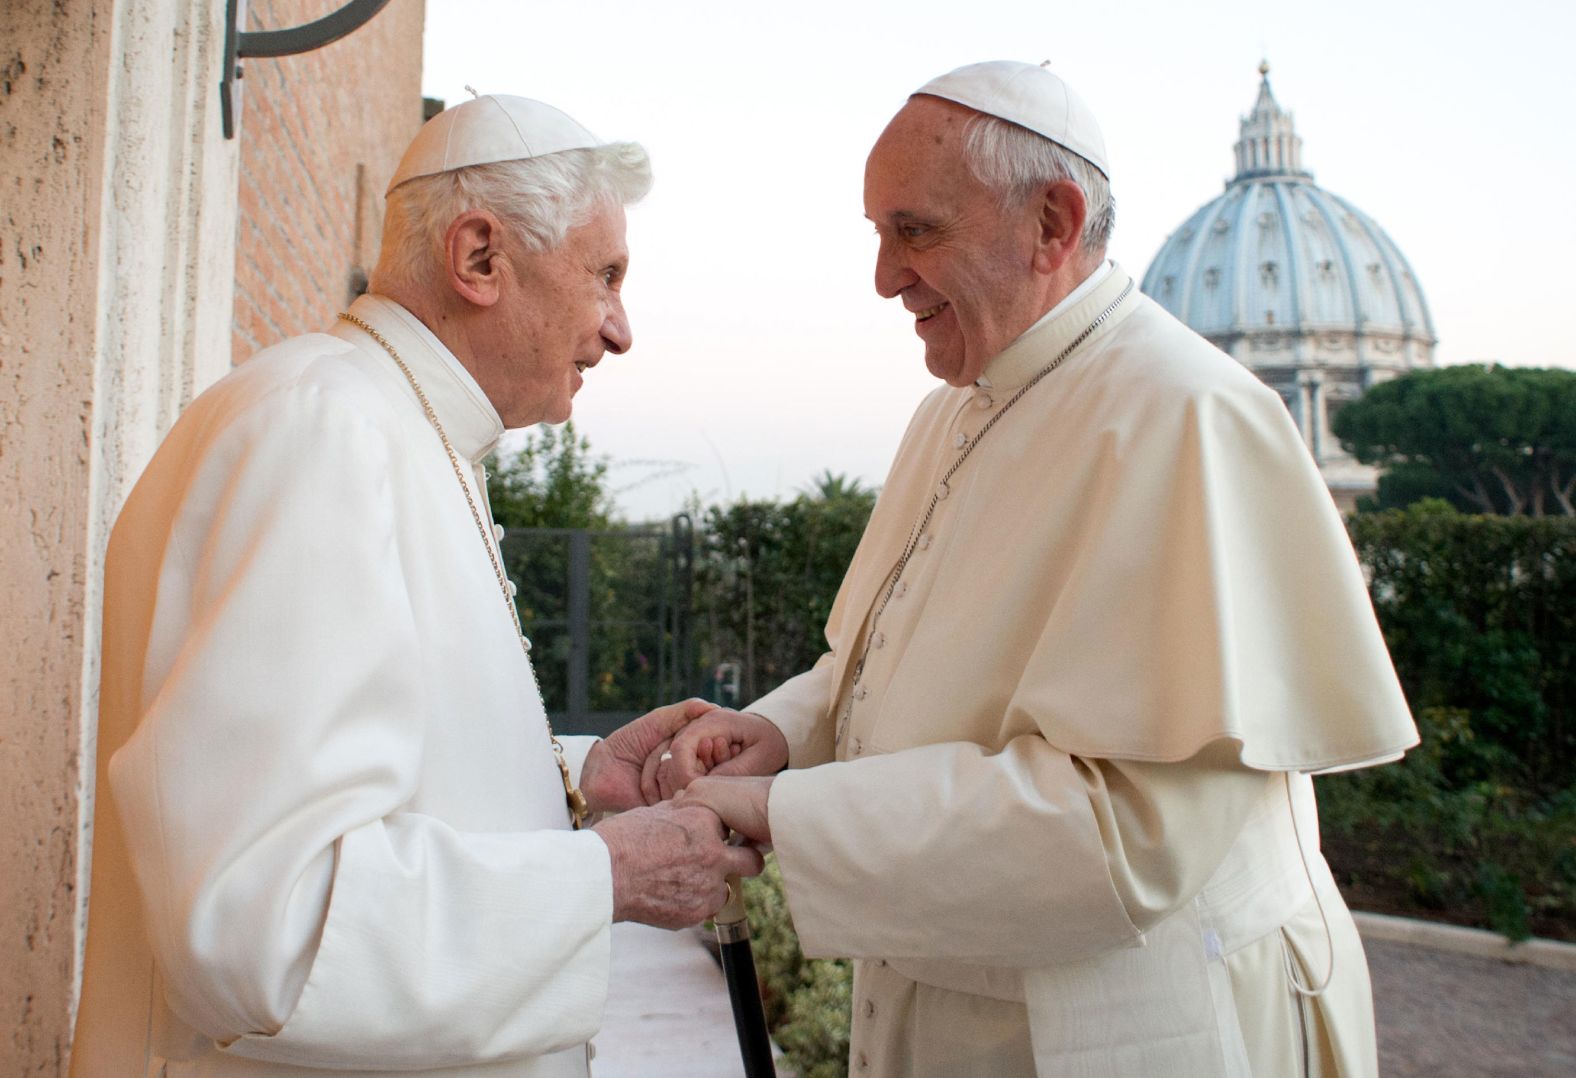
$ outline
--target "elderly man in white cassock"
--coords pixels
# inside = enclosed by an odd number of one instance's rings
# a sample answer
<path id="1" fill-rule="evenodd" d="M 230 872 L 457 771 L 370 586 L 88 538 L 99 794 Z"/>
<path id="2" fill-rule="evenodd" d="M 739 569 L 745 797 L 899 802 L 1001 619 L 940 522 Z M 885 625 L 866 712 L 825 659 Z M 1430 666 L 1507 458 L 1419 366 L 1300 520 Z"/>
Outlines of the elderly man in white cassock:
<path id="1" fill-rule="evenodd" d="M 693 700 L 651 713 L 605 740 L 552 736 L 503 570 L 481 465 L 505 429 L 566 419 L 586 371 L 632 344 L 620 295 L 627 264 L 624 208 L 651 185 L 646 153 L 635 143 L 604 144 L 559 110 L 521 97 L 479 97 L 431 119 L 409 147 L 388 190 L 383 250 L 370 287 L 331 328 L 276 345 L 246 361 L 187 408 L 132 493 L 111 537 L 106 573 L 99 773 L 87 972 L 71 1067 L 78 1078 L 428 1074 L 584 1078 L 608 987 L 611 922 L 693 925 L 724 903 L 726 874 L 758 872 L 759 854 L 726 846 L 717 816 L 699 805 L 644 807 L 640 765 L 705 705 Z M 586 815 L 628 809 L 581 830 Z"/>
<path id="2" fill-rule="evenodd" d="M 1032 65 L 996 62 L 961 68 L 918 89 L 877 140 L 866 165 L 865 212 L 879 236 L 875 288 L 913 313 L 929 370 L 943 381 L 912 419 L 825 629 L 830 649 L 816 666 L 738 714 L 717 712 L 679 733 L 654 770 L 663 792 L 711 805 L 735 828 L 775 847 L 804 953 L 855 957 L 851 1072 L 936 1078 L 1374 1075 L 1376 1059 L 1369 981 L 1361 944 L 1320 852 L 1311 773 L 1395 759 L 1417 739 L 1341 521 L 1279 397 L 1152 302 L 1104 254 L 1113 219 L 1104 142 L 1091 112 L 1054 73 Z M 702 779 L 715 733 L 726 732 L 744 751 Z"/>

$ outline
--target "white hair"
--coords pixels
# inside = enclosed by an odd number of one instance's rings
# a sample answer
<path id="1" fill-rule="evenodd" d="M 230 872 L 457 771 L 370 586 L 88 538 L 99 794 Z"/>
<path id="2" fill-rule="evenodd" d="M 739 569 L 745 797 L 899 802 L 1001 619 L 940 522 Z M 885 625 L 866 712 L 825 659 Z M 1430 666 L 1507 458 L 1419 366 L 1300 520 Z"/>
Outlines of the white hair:
<path id="1" fill-rule="evenodd" d="M 652 178 L 648 153 L 638 143 L 618 142 L 592 148 L 572 149 L 532 158 L 477 165 L 413 179 L 398 186 L 387 195 L 380 256 L 370 282 L 372 290 L 381 292 L 423 287 L 443 261 L 442 245 L 449 226 L 461 214 L 482 208 L 496 214 L 530 252 L 555 250 L 571 229 L 588 221 L 599 205 L 624 205 L 640 200 L 651 188 Z"/>
<path id="2" fill-rule="evenodd" d="M 1114 226 L 1114 203 L 1107 178 L 1087 160 L 1039 134 L 995 116 L 979 114 L 971 118 L 966 126 L 963 152 L 966 166 L 975 178 L 996 192 L 1005 206 L 1017 206 L 1038 194 L 1048 184 L 1065 180 L 1075 183 L 1083 192 L 1088 210 L 1081 237 L 1083 249 L 1092 255 L 1103 256 Z"/>

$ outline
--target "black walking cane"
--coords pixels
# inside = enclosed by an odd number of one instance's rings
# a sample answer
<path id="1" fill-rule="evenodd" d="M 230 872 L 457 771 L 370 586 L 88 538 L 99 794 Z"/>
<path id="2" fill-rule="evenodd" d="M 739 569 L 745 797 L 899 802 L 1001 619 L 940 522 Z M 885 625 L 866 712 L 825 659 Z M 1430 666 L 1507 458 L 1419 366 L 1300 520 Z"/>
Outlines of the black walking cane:
<path id="1" fill-rule="evenodd" d="M 739 1042 L 745 1078 L 775 1078 L 775 1070 L 751 946 L 751 937 L 741 880 L 736 875 L 727 878 L 728 899 L 713 919 Z"/>

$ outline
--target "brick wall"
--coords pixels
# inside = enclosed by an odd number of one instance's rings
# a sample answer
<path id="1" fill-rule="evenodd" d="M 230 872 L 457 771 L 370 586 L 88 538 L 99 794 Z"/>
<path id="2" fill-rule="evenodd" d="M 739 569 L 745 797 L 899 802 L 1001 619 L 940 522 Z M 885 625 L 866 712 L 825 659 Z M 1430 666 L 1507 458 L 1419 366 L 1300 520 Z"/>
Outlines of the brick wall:
<path id="1" fill-rule="evenodd" d="M 424 0 L 393 0 L 364 27 L 325 48 L 293 57 L 243 60 L 240 129 L 241 150 L 233 347 L 235 363 L 282 338 L 327 327 L 353 296 L 353 275 L 371 270 L 380 241 L 383 191 L 406 145 L 422 123 L 421 72 Z M 247 30 L 282 29 L 314 20 L 338 5 L 320 0 L 249 0 Z"/>

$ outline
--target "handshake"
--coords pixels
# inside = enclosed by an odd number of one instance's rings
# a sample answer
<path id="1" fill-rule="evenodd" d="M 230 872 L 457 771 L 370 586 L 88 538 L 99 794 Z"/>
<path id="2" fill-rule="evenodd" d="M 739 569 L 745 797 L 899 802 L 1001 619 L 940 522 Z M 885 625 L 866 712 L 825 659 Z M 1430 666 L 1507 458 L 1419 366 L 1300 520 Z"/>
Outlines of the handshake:
<path id="1" fill-rule="evenodd" d="M 762 717 L 719 708 L 703 700 L 691 699 L 654 710 L 596 743 L 587 755 L 579 782 L 592 813 L 614 813 L 592 827 L 609 849 L 612 864 L 614 921 L 632 920 L 668 929 L 698 924 L 715 913 L 727 900 L 726 876 L 755 876 L 764 867 L 759 847 L 771 843 L 766 808 L 772 777 L 788 763 L 788 745 L 781 731 Z M 743 835 L 753 845 L 733 846 L 726 843 L 730 829 Z"/>

